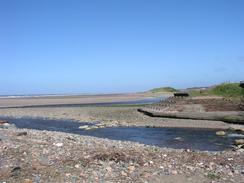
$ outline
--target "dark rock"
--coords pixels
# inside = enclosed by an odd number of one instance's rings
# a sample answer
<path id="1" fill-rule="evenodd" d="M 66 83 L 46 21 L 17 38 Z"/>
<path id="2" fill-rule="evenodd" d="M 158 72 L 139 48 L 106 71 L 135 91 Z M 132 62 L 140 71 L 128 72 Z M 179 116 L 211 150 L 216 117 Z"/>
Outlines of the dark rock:
<path id="1" fill-rule="evenodd" d="M 8 124 L 9 122 L 6 120 L 0 120 L 0 125 Z"/>
<path id="2" fill-rule="evenodd" d="M 20 136 L 26 136 L 27 134 L 27 132 L 19 132 L 15 135 Z"/>
<path id="3" fill-rule="evenodd" d="M 22 170 L 21 169 L 21 167 L 17 166 L 15 167 L 11 170 L 12 173 L 18 171 Z"/>
<path id="4" fill-rule="evenodd" d="M 19 176 L 21 172 L 19 171 L 21 171 L 21 167 L 17 166 L 15 167 L 11 170 L 11 174 L 14 178 L 15 177 Z"/>

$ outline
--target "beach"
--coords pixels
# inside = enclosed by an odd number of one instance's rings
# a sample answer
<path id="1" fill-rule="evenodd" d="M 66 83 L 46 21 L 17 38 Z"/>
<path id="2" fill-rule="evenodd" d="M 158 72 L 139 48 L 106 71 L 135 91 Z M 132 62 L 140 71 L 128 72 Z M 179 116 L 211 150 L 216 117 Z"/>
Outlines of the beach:
<path id="1" fill-rule="evenodd" d="M 93 95 L 74 95 L 68 96 L 70 95 L 62 96 L 47 96 L 27 97 L 5 98 L 0 98 L 0 107 L 21 107 L 26 106 L 24 107 L 33 106 L 39 106 L 60 105 L 74 105 L 81 104 L 79 105 L 86 104 L 100 103 L 117 102 L 123 102 L 137 100 L 142 100 L 150 97 L 143 93 L 133 93 L 131 94 L 113 94 Z"/>
<path id="2" fill-rule="evenodd" d="M 202 151 L 186 149 L 174 149 L 142 144 L 136 142 L 115 140 L 79 135 L 68 133 L 42 130 L 26 129 L 19 129 L 3 121 L 0 127 L 0 153 L 1 157 L 0 168 L 0 180 L 4 182 L 14 182 L 18 181 L 27 183 L 38 182 L 123 182 L 164 182 L 169 183 L 174 182 L 178 183 L 183 182 L 243 182 L 244 175 L 243 149 L 229 149 L 217 152 Z M 176 119 L 157 117 L 151 117 L 138 111 L 138 108 L 146 105 L 138 104 L 128 105 L 120 104 L 104 106 L 81 106 L 71 107 L 65 106 L 59 107 L 55 104 L 68 104 L 84 97 L 72 97 L 44 98 L 13 99 L 12 101 L 7 99 L 0 99 L 8 106 L 13 108 L 0 108 L 0 116 L 3 118 L 21 118 L 44 119 L 72 121 L 81 125 L 85 122 L 96 123 L 102 128 L 111 127 L 167 127 L 188 128 L 225 130 L 239 126 L 218 121 L 180 119 Z M 86 97 L 78 103 L 95 102 L 93 103 L 103 102 L 128 101 L 149 98 L 140 94 L 127 97 L 123 95 L 116 96 L 112 95 L 104 98 L 100 96 L 90 97 Z M 12 107 L 17 105 L 17 109 Z M 52 105 L 48 107 L 44 106 Z"/>

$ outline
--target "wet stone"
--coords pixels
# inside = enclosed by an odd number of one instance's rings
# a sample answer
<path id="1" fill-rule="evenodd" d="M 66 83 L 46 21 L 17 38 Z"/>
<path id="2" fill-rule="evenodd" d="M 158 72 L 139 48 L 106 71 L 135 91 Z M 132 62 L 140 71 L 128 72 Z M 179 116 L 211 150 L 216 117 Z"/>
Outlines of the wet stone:
<path id="1" fill-rule="evenodd" d="M 225 136 L 226 135 L 225 131 L 218 131 L 217 130 L 216 135 L 221 136 Z"/>
<path id="2" fill-rule="evenodd" d="M 26 136 L 27 134 L 27 132 L 19 132 L 15 135 L 18 136 Z"/>

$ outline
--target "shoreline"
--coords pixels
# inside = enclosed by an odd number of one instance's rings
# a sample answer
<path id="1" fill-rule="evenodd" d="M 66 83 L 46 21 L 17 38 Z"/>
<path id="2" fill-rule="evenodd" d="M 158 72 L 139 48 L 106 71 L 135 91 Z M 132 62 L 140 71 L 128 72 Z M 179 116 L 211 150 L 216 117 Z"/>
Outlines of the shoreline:
<path id="1" fill-rule="evenodd" d="M 39 97 L 17 98 L 0 98 L 0 107 L 27 107 L 36 106 L 61 105 L 76 105 L 100 103 L 122 102 L 124 102 L 142 100 L 158 97 L 167 97 L 172 95 L 167 93 L 156 96 L 150 93 L 133 93 L 131 94 L 111 94 L 89 95 L 85 95 L 63 96 L 59 96 Z"/>
<path id="2" fill-rule="evenodd" d="M 125 106 L 127 107 L 66 107 L 58 108 L 60 107 L 44 108 L 46 107 L 38 108 L 18 108 L 4 109 L 0 109 L 0 117 L 10 117 L 19 118 L 23 117 L 34 118 L 44 118 L 58 120 L 72 120 L 78 122 L 99 122 L 103 127 L 124 126 L 158 127 L 186 128 L 194 128 L 217 129 L 228 129 L 238 127 L 240 125 L 230 124 L 220 121 L 199 120 L 187 119 L 178 119 L 168 118 L 154 117 L 150 117 L 141 113 L 137 111 L 138 107 L 131 107 Z"/>

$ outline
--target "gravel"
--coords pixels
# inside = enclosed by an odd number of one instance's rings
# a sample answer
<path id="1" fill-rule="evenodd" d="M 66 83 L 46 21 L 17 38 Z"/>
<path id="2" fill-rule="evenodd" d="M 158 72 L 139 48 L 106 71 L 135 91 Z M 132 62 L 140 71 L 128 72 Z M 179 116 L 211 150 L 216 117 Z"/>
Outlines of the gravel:
<path id="1" fill-rule="evenodd" d="M 242 150 L 234 151 L 212 152 L 205 152 L 186 150 L 176 150 L 144 145 L 140 143 L 116 141 L 105 139 L 54 132 L 29 130 L 25 129 L 0 129 L 0 154 L 1 158 L 0 163 L 0 182 L 100 182 L 163 182 L 193 182 L 243 182 L 244 178 L 244 153 Z M 20 136 L 17 134 L 27 134 Z"/>

